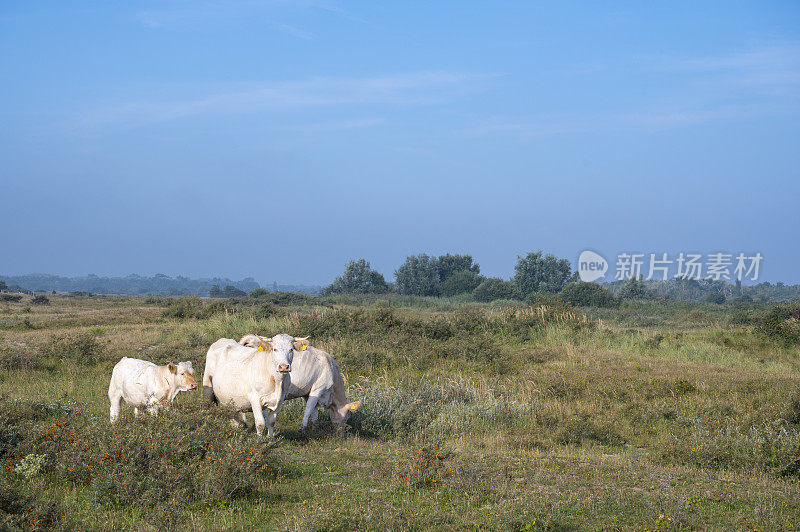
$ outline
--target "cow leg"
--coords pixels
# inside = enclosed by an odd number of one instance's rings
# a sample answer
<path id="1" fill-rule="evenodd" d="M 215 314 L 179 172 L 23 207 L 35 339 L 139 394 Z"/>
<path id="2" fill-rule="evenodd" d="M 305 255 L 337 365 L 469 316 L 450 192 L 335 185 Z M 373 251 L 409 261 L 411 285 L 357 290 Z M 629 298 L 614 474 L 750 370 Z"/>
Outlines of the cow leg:
<path id="1" fill-rule="evenodd" d="M 139 409 L 140 408 L 136 407 L 134 409 L 134 414 L 137 419 L 139 418 L 141 414 Z"/>
<path id="2" fill-rule="evenodd" d="M 113 423 L 118 419 L 120 412 L 121 408 L 122 394 L 115 389 L 109 389 L 110 413 L 110 422 Z"/>
<path id="3" fill-rule="evenodd" d="M 275 436 L 276 432 L 274 425 L 277 417 L 277 413 L 265 408 L 262 413 L 263 417 L 264 415 L 267 431 L 267 436 L 271 437 Z"/>
<path id="4" fill-rule="evenodd" d="M 257 396 L 255 396 L 250 398 L 254 419 L 257 434 L 260 435 L 262 434 L 265 424 L 265 420 L 263 412 L 267 410 L 265 408 L 262 412 L 262 407 L 260 403 L 260 398 Z"/>
<path id="5" fill-rule="evenodd" d="M 315 408 L 309 417 L 309 422 L 311 423 L 312 427 L 316 427 L 318 424 L 319 409 Z"/>
<path id="6" fill-rule="evenodd" d="M 244 427 L 246 429 L 248 426 L 247 421 L 247 417 L 245 412 L 241 412 L 239 415 L 240 419 L 236 419 L 236 416 L 230 420 L 231 425 L 235 428 L 240 428 Z"/>
<path id="7" fill-rule="evenodd" d="M 306 429 L 310 418 L 313 416 L 314 420 L 315 420 L 318 414 L 317 411 L 317 404 L 319 400 L 319 396 L 310 395 L 306 400 L 306 404 L 303 418 L 301 424 L 300 430 L 303 431 Z"/>

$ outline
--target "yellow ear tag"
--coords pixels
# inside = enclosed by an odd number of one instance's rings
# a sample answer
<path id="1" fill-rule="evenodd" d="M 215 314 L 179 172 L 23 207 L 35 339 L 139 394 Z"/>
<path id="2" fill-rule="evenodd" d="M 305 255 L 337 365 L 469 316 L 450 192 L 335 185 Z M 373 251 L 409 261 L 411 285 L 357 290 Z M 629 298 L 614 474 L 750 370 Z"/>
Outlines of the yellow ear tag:
<path id="1" fill-rule="evenodd" d="M 264 351 L 264 350 L 263 346 L 259 345 L 257 349 L 259 351 Z"/>
<path id="2" fill-rule="evenodd" d="M 303 351 L 307 350 L 307 346 L 305 344 L 301 345 L 301 346 L 300 350 Z"/>

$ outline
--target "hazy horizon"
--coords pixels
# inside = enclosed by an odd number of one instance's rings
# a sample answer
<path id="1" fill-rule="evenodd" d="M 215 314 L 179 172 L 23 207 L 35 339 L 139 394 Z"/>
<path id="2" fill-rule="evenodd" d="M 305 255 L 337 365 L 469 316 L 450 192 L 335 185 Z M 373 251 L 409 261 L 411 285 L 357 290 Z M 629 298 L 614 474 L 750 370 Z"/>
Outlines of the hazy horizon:
<path id="1" fill-rule="evenodd" d="M 1 274 L 124 275 L 254 278 L 260 283 L 327 285 L 350 259 L 364 257 L 389 280 L 408 254 L 470 253 L 487 276 L 510 277 L 518 255 L 539 249 L 575 263 L 581 250 L 593 249 L 611 261 L 619 253 L 762 253 L 760 281 L 800 283 L 800 207 L 800 6 L 797 2 L 645 5 L 618 3 L 575 6 L 546 3 L 375 4 L 370 2 L 237 2 L 5 3 L 0 6 L 0 121 Z"/>

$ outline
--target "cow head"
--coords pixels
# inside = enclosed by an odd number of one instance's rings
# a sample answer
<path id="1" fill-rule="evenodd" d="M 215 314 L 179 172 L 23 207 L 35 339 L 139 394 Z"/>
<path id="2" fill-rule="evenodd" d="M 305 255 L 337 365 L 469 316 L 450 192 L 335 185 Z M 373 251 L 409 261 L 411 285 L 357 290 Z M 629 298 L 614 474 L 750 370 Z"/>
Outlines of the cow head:
<path id="1" fill-rule="evenodd" d="M 253 334 L 249 334 L 244 336 L 240 339 L 238 343 L 245 346 L 250 347 L 256 348 L 261 347 L 265 350 L 268 346 L 269 338 L 263 337 Z"/>
<path id="2" fill-rule="evenodd" d="M 197 384 L 194 378 L 194 370 L 193 370 L 191 361 L 185 361 L 177 364 L 177 365 L 171 362 L 166 366 L 172 376 L 174 385 L 177 391 L 185 391 L 197 389 Z"/>
<path id="3" fill-rule="evenodd" d="M 272 356 L 276 371 L 284 374 L 290 372 L 295 349 L 300 350 L 305 350 L 308 345 L 308 338 L 295 338 L 287 334 L 279 334 L 271 338 L 267 339 L 262 338 L 259 347 L 272 352 Z"/>
<path id="4" fill-rule="evenodd" d="M 340 429 L 342 429 L 351 415 L 362 406 L 362 401 L 356 401 L 352 403 L 347 403 L 341 406 L 331 408 L 330 413 L 331 421 Z"/>

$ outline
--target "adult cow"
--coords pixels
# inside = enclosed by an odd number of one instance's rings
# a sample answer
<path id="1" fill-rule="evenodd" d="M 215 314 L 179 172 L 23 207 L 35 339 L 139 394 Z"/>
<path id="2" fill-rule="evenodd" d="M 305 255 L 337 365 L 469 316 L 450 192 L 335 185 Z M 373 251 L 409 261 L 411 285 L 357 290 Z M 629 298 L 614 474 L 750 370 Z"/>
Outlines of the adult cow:
<path id="1" fill-rule="evenodd" d="M 301 345 L 295 354 L 292 366 L 291 380 L 285 399 L 288 400 L 302 397 L 307 402 L 299 430 L 304 431 L 309 423 L 315 424 L 318 416 L 317 406 L 321 406 L 329 410 L 331 420 L 339 430 L 343 429 L 351 414 L 361 406 L 361 400 L 349 404 L 346 399 L 344 384 L 339 366 L 329 353 L 308 345 L 306 338 L 305 345 Z M 251 334 L 241 338 L 239 344 L 257 348 L 265 345 L 269 338 Z"/>
<path id="2" fill-rule="evenodd" d="M 193 377 L 194 373 L 192 363 L 188 361 L 160 366 L 148 361 L 124 357 L 114 366 L 108 392 L 110 404 L 110 422 L 115 422 L 118 418 L 121 408 L 122 400 L 133 406 L 135 415 L 139 416 L 139 407 L 146 406 L 150 414 L 156 415 L 159 408 L 174 400 L 179 392 L 197 389 L 197 385 Z"/>
<path id="3" fill-rule="evenodd" d="M 206 401 L 215 401 L 232 408 L 241 413 L 242 422 L 246 422 L 245 411 L 253 411 L 257 433 L 261 434 L 265 425 L 269 436 L 275 435 L 274 423 L 277 413 L 285 398 L 290 380 L 294 351 L 301 348 L 305 339 L 296 339 L 286 334 L 279 334 L 271 338 L 266 338 L 257 347 L 248 347 L 241 345 L 234 340 L 223 338 L 211 345 L 207 353 L 203 382 L 203 396 Z"/>

